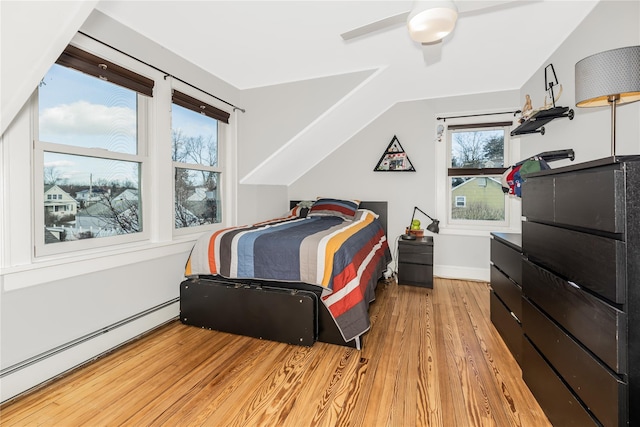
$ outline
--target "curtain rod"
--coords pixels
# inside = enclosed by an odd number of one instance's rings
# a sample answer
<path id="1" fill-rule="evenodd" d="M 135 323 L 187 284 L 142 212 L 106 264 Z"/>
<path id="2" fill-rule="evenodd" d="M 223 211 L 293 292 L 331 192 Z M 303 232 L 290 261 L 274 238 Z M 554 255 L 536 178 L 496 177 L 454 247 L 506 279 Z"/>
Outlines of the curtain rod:
<path id="1" fill-rule="evenodd" d="M 461 118 L 475 117 L 484 116 L 494 115 L 509 114 L 513 114 L 514 116 L 519 113 L 521 113 L 521 110 L 516 110 L 514 111 L 501 112 L 485 113 L 480 114 L 462 115 L 456 116 L 442 117 L 438 117 L 435 119 L 446 121 L 446 119 Z"/>
<path id="2" fill-rule="evenodd" d="M 164 78 L 165 80 L 170 77 L 179 81 L 187 85 L 228 105 L 232 107 L 234 111 L 238 110 L 245 114 L 246 110 L 237 106 L 214 95 L 191 84 L 157 67 L 139 59 L 125 52 L 91 36 L 81 31 L 77 32 L 93 40 L 118 52 L 124 55 L 160 72 L 165 74 Z"/>

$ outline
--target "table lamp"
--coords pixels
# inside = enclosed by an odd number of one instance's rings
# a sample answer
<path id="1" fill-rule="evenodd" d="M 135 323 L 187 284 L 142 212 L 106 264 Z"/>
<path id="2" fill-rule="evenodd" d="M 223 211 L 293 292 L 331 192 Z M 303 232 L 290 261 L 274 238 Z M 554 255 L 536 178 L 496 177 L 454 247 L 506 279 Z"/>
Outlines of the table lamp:
<path id="1" fill-rule="evenodd" d="M 416 236 L 411 233 L 411 226 L 415 217 L 416 211 L 420 212 L 430 219 L 432 222 L 427 226 L 427 230 L 435 234 L 439 233 L 439 220 L 434 219 L 427 214 L 416 206 L 415 205 L 412 216 L 411 221 L 407 229 L 405 234 L 400 237 L 404 240 L 416 240 Z"/>
<path id="2" fill-rule="evenodd" d="M 611 106 L 611 156 L 615 155 L 616 106 L 634 102 L 640 100 L 640 46 L 631 46 L 601 52 L 587 57 L 576 63 L 575 68 L 575 94 L 577 107 L 586 107 Z"/>

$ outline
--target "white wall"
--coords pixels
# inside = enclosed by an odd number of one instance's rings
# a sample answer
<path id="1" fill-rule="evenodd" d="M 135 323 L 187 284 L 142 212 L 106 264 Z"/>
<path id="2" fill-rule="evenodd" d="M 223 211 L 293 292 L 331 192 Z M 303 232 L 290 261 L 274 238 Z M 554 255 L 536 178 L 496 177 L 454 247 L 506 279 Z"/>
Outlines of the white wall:
<path id="1" fill-rule="evenodd" d="M 393 106 L 331 155 L 289 187 L 289 198 L 294 199 L 312 199 L 319 196 L 325 196 L 388 201 L 388 236 L 393 253 L 395 252 L 396 240 L 408 224 L 415 205 L 435 218 L 440 203 L 436 198 L 436 144 L 445 144 L 444 140 L 436 143 L 436 117 L 454 112 L 462 114 L 481 111 L 506 111 L 517 108 L 518 91 L 506 92 L 455 97 L 440 99 L 402 102 Z M 488 232 L 480 236 L 452 234 L 443 229 L 440 234 L 434 236 L 435 251 L 434 258 L 436 276 L 481 279 L 488 278 L 489 248 Z M 373 172 L 374 167 L 395 134 L 417 172 Z"/>
<path id="2" fill-rule="evenodd" d="M 550 63 L 554 65 L 558 80 L 563 87 L 563 91 L 556 105 L 574 108 L 575 117 L 572 121 L 567 118 L 557 119 L 547 125 L 545 135 L 534 134 L 521 137 L 522 156 L 530 156 L 543 151 L 570 148 L 574 149 L 576 156 L 575 163 L 611 156 L 610 135 L 611 128 L 610 111 L 609 107 L 587 108 L 575 108 L 575 64 L 587 56 L 610 49 L 640 44 L 640 1 L 601 1 L 581 24 L 559 47 L 540 69 L 536 70 L 521 90 L 521 99 L 525 99 L 525 94 L 531 94 L 534 109 L 544 104 L 544 67 Z M 617 155 L 640 153 L 640 101 L 633 104 L 621 106 L 617 109 Z M 560 161 L 549 165 L 553 168 L 570 163 L 569 161 Z"/>
<path id="3" fill-rule="evenodd" d="M 30 108 L 24 107 L 0 137 L 0 158 L 2 182 L 0 188 L 0 231 L 2 235 L 0 261 L 0 401 L 4 401 L 28 389 L 135 337 L 178 315 L 179 284 L 183 279 L 185 263 L 197 234 L 173 238 L 172 233 L 172 219 L 173 203 L 170 198 L 156 197 L 172 186 L 171 162 L 148 162 L 151 178 L 146 188 L 157 196 L 151 198 L 153 225 L 149 241 L 127 246 L 90 251 L 70 257 L 56 256 L 49 259 L 32 259 L 33 247 L 29 214 L 32 210 Z M 238 90 L 102 14 L 95 11 L 81 27 L 83 32 L 233 103 L 240 99 Z M 151 158 L 155 159 L 163 148 L 170 157 L 170 138 L 163 130 L 169 120 L 169 101 L 154 100 L 152 119 Z M 151 74 L 156 80 L 156 89 L 168 95 L 168 82 L 158 70 Z M 10 25 L 21 26 L 23 22 L 3 19 L 2 38 L 13 35 Z M 31 13 L 31 22 L 36 26 L 39 20 L 48 21 L 54 15 L 45 7 L 46 14 Z M 235 142 L 236 130 L 232 114 L 229 132 L 231 140 Z M 226 211 L 234 214 L 236 201 L 233 197 L 226 204 L 234 208 Z M 21 2 L 27 10 L 31 8 L 30 2 Z M 44 72 L 58 58 L 56 53 Z M 11 85 L 11 81 L 3 79 L 3 85 Z M 43 41 L 43 52 L 49 46 Z M 232 182 L 234 197 L 236 183 Z M 23 34 L 16 28 L 15 35 Z M 232 181 L 238 178 L 232 173 Z"/>
<path id="4" fill-rule="evenodd" d="M 552 62 L 564 91 L 557 104 L 574 108 L 576 115 L 575 120 L 559 119 L 548 124 L 545 135 L 534 134 L 511 139 L 517 160 L 545 151 L 572 147 L 576 152 L 576 163 L 609 156 L 609 109 L 576 109 L 574 97 L 574 66 L 577 61 L 593 53 L 612 48 L 640 44 L 640 2 L 606 1 L 600 3 L 567 40 L 558 42 L 558 50 L 537 70 L 533 70 L 530 78 L 520 90 L 409 102 L 395 105 L 289 187 L 289 198 L 313 198 L 320 195 L 331 195 L 371 200 L 387 200 L 389 204 L 389 240 L 394 249 L 394 241 L 403 231 L 414 204 L 429 213 L 435 212 L 444 201 L 436 200 L 434 161 L 435 150 L 434 138 L 437 115 L 485 111 L 502 111 L 522 108 L 526 94 L 530 94 L 536 108 L 544 103 L 544 67 Z M 445 229 L 435 236 L 435 274 L 439 276 L 489 280 L 489 233 L 478 235 L 452 234 Z M 618 154 L 640 153 L 640 102 L 618 108 Z M 417 170 L 416 174 L 371 172 L 382 152 L 395 133 Z M 520 203 L 515 200 L 513 214 L 520 216 Z M 556 168 L 570 162 L 558 161 L 550 165 Z M 615 22 L 615 31 L 610 28 Z"/>
<path id="5" fill-rule="evenodd" d="M 300 82 L 295 82 L 246 90 L 242 92 L 241 103 L 247 111 L 239 117 L 238 143 L 238 175 L 240 179 L 262 163 L 267 162 L 272 154 L 284 148 L 284 145 L 302 131 L 370 75 L 371 71 L 364 71 L 335 76 L 326 77 Z M 259 185 L 239 184 L 238 189 L 238 223 L 243 224 L 253 223 L 269 218 L 280 216 L 288 210 L 287 187 L 282 185 Z"/>
<path id="6" fill-rule="evenodd" d="M 0 50 L 1 54 L 0 67 L 0 97 L 2 108 L 0 112 L 0 134 L 4 133 L 44 74 L 64 49 L 80 25 L 87 17 L 98 0 L 74 1 L 30 1 L 26 7 L 23 1 L 11 0 L 2 0 L 0 4 Z"/>

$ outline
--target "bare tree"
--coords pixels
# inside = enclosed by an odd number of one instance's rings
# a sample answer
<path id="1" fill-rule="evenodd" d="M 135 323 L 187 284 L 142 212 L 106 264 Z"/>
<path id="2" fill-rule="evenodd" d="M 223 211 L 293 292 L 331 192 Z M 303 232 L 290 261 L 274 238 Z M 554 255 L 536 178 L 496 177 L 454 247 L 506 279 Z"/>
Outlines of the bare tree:
<path id="1" fill-rule="evenodd" d="M 482 167 L 484 158 L 484 139 L 481 132 L 460 132 L 453 135 L 454 141 L 456 144 L 452 154 L 454 157 L 452 160 L 455 167 Z"/>
<path id="2" fill-rule="evenodd" d="M 49 185 L 57 185 L 62 179 L 62 173 L 57 167 L 53 166 L 45 166 L 43 172 L 44 184 Z"/>
<path id="3" fill-rule="evenodd" d="M 107 228 L 115 228 L 119 234 L 124 234 L 135 233 L 141 231 L 142 227 L 139 210 L 139 203 L 138 199 L 115 198 L 110 194 L 104 194 L 98 204 L 102 208 L 97 214 L 91 215 L 99 219 L 104 223 Z"/>

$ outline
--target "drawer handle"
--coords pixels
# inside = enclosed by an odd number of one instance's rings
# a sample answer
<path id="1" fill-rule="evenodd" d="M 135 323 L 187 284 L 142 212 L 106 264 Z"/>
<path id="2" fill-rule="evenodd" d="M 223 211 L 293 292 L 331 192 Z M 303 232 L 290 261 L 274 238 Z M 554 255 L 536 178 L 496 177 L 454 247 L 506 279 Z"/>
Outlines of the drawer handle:
<path id="1" fill-rule="evenodd" d="M 514 319 L 520 323 L 520 321 L 518 317 L 512 312 L 510 312 L 510 314 Z"/>
<path id="2" fill-rule="evenodd" d="M 571 286 L 576 289 L 581 289 L 581 287 L 577 284 L 571 281 L 567 281 L 567 283 Z"/>

